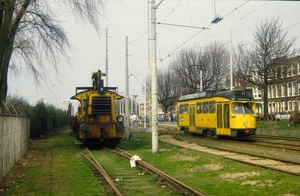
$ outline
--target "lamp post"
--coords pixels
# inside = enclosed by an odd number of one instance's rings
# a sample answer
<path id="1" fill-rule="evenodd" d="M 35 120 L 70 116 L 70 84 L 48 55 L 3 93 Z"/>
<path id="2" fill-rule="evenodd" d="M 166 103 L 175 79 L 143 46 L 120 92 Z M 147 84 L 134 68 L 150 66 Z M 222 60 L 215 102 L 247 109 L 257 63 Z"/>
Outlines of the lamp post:
<path id="1" fill-rule="evenodd" d="M 134 74 L 130 74 L 130 76 L 134 76 L 142 85 L 144 85 L 143 92 L 144 90 L 144 128 L 146 128 L 146 120 L 147 114 L 146 116 L 147 111 L 146 107 L 147 101 L 147 92 L 146 88 L 147 90 L 146 83 L 145 81 L 144 84 L 137 78 Z M 146 82 L 146 79 L 145 80 Z"/>
<path id="2" fill-rule="evenodd" d="M 190 65 L 193 66 L 199 66 L 200 68 L 199 79 L 200 77 L 199 87 L 199 91 L 202 91 L 203 90 L 203 86 L 202 82 L 203 78 L 202 67 L 202 65 Z"/>
<path id="3" fill-rule="evenodd" d="M 126 55 L 125 72 L 125 132 L 126 140 L 129 140 L 130 131 L 129 130 L 130 120 L 129 103 L 129 74 L 128 57 L 128 38 L 126 35 L 126 46 L 125 51 Z"/>
<path id="4" fill-rule="evenodd" d="M 135 108 L 134 112 L 135 110 L 135 115 L 137 115 L 137 105 L 136 98 L 139 96 L 137 95 L 132 95 L 135 100 Z"/>
<path id="5" fill-rule="evenodd" d="M 157 79 L 156 50 L 156 10 L 161 2 L 156 6 L 155 4 L 155 0 L 152 0 L 151 3 L 151 93 L 152 113 L 151 118 L 152 146 L 152 153 L 154 153 L 158 152 L 158 126 L 157 111 L 158 113 L 157 104 Z"/>
<path id="6" fill-rule="evenodd" d="M 119 114 L 122 115 L 122 107 L 123 103 L 122 105 L 123 99 L 120 99 L 119 102 Z M 121 94 L 123 94 L 123 92 L 118 93 Z"/>

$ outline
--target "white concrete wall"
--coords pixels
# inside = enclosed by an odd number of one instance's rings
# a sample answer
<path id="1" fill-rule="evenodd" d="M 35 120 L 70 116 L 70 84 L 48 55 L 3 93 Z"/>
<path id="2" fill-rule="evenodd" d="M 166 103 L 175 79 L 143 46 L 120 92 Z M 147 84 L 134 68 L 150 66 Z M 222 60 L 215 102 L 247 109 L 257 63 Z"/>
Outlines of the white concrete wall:
<path id="1" fill-rule="evenodd" d="M 27 148 L 27 144 L 30 138 L 30 118 L 23 116 L 12 115 L 6 114 L 0 114 L 0 172 L 2 179 L 7 173 L 22 156 L 26 152 Z"/>

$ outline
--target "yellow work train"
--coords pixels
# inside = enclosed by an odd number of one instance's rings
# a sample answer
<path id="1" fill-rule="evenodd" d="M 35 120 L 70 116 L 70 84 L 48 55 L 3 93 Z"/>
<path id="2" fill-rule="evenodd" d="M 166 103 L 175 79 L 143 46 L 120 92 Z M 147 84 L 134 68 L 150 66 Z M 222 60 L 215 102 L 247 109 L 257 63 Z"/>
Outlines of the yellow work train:
<path id="1" fill-rule="evenodd" d="M 106 75 L 99 70 L 92 73 L 92 87 L 76 87 L 76 94 L 70 98 L 75 99 L 80 102 L 77 113 L 75 117 L 75 121 L 72 126 L 72 128 L 78 141 L 85 145 L 96 144 L 115 145 L 120 142 L 124 135 L 125 131 L 123 122 L 125 117 L 116 114 L 115 100 L 124 98 L 116 92 L 117 87 L 103 87 L 103 81 L 101 78 Z"/>
<path id="2" fill-rule="evenodd" d="M 202 134 L 207 137 L 212 137 L 225 136 L 239 138 L 254 137 L 256 132 L 256 105 L 253 97 L 249 92 L 241 90 L 223 91 L 216 92 L 208 90 L 200 92 L 181 96 L 177 106 L 178 115 L 177 113 L 177 130 L 192 133 Z"/>

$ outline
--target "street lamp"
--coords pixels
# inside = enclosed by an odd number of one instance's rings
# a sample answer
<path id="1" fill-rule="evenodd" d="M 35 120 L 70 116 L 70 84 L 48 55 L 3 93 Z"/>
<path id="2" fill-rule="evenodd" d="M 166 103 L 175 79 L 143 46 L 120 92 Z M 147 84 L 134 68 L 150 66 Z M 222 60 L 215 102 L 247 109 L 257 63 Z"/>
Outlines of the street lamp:
<path id="1" fill-rule="evenodd" d="M 124 112 L 123 108 L 123 104 L 124 105 L 123 103 L 122 105 L 123 99 L 120 99 L 119 102 L 119 114 L 122 115 L 122 109 Z M 121 92 L 118 94 L 123 94 L 123 92 Z"/>
<path id="2" fill-rule="evenodd" d="M 202 67 L 201 65 L 190 65 L 193 66 L 199 66 L 200 68 L 199 79 L 200 77 L 199 91 L 202 91 L 203 87 L 202 80 L 203 80 Z"/>
<path id="3" fill-rule="evenodd" d="M 147 97 L 147 95 L 146 88 L 147 90 L 146 83 L 145 81 L 144 84 L 137 78 L 134 74 L 130 74 L 130 76 L 134 76 L 142 85 L 144 85 L 144 89 L 143 87 L 144 93 L 144 128 L 146 128 L 146 120 L 147 114 L 146 116 L 147 110 L 146 105 L 147 103 L 147 99 L 146 101 Z M 146 82 L 146 79 L 145 80 Z"/>
<path id="4" fill-rule="evenodd" d="M 135 113 L 137 116 L 137 105 L 136 98 L 139 96 L 137 95 L 132 95 L 135 100 Z"/>

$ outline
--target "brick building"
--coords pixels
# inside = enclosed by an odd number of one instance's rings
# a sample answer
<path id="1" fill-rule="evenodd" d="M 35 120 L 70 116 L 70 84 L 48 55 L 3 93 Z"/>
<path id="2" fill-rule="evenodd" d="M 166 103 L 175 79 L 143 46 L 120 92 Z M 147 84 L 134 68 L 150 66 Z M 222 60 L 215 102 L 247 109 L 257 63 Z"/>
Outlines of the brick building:
<path id="1" fill-rule="evenodd" d="M 289 59 L 283 64 L 276 66 L 270 70 L 271 72 L 271 76 L 269 80 L 272 84 L 268 86 L 268 112 L 271 113 L 276 112 L 280 112 L 286 110 L 300 110 L 300 56 Z M 233 84 L 235 89 L 248 89 L 253 95 L 256 101 L 257 110 L 256 113 L 263 113 L 263 89 L 261 89 L 257 86 L 250 84 L 245 83 L 244 80 L 239 77 L 238 78 L 238 74 L 234 74 Z M 258 77 L 255 71 L 250 77 Z M 227 78 L 227 87 L 230 82 Z"/>

